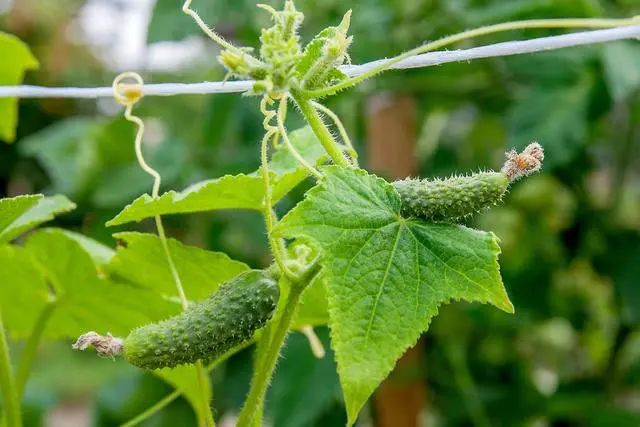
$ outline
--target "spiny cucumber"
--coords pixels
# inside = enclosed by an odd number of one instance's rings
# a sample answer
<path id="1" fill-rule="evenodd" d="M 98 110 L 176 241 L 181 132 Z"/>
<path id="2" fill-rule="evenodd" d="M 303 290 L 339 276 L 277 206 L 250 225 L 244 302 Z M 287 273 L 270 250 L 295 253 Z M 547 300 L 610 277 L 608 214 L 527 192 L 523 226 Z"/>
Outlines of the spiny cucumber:
<path id="1" fill-rule="evenodd" d="M 509 181 L 504 173 L 492 172 L 483 172 L 465 176 L 456 176 L 446 179 L 423 180 L 415 179 L 408 179 L 392 183 L 400 195 L 402 203 L 402 213 L 406 216 L 417 217 L 436 221 L 461 218 L 500 201 L 509 186 Z"/>
<path id="2" fill-rule="evenodd" d="M 199 360 L 212 360 L 238 345 L 250 339 L 257 330 L 264 326 L 274 313 L 279 297 L 279 288 L 277 283 L 267 272 L 260 270 L 251 270 L 242 273 L 224 284 L 206 300 L 191 305 L 180 314 L 166 320 L 146 325 L 133 330 L 124 340 L 109 336 L 103 337 L 93 332 L 84 335 L 74 344 L 74 348 L 83 350 L 94 345 L 99 355 L 112 357 L 121 353 L 132 365 L 147 369 L 155 369 L 193 363 Z"/>
<path id="3" fill-rule="evenodd" d="M 465 176 L 454 176 L 447 179 L 406 179 L 392 183 L 400 196 L 402 205 L 402 214 L 409 217 L 416 217 L 435 221 L 456 220 L 477 212 L 483 208 L 491 206 L 499 202 L 507 191 L 510 183 L 540 170 L 544 156 L 543 148 L 537 143 L 531 143 L 521 154 L 513 150 L 506 154 L 506 161 L 500 172 L 481 172 Z"/>

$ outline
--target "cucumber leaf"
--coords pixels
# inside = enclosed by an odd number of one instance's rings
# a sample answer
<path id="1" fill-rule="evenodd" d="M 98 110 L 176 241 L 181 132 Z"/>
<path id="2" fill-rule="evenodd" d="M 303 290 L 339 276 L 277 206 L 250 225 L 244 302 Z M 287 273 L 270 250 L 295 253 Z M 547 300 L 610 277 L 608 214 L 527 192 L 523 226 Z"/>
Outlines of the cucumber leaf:
<path id="1" fill-rule="evenodd" d="M 11 245 L 0 245 L 0 304 L 8 329 L 13 337 L 25 338 L 47 305 L 54 306 L 44 333 L 45 338 L 74 338 L 90 330 L 124 336 L 134 327 L 164 318 L 180 311 L 180 304 L 168 301 L 154 291 L 111 280 L 105 276 L 94 259 L 74 237 L 64 230 L 54 229 L 41 229 L 30 235 L 23 248 Z"/>
<path id="2" fill-rule="evenodd" d="M 110 226 L 119 225 L 152 217 L 158 215 L 199 212 L 224 209 L 236 209 L 261 210 L 264 196 L 264 186 L 260 171 L 249 174 L 229 175 L 216 179 L 203 181 L 192 185 L 181 192 L 169 191 L 155 199 L 146 193 L 124 208 L 118 215 L 106 224 Z M 270 166 L 273 201 L 277 202 L 308 176 L 308 171 L 297 162 L 285 148 L 282 148 L 273 155 Z M 292 144 L 303 157 L 311 164 L 318 164 L 326 159 L 322 147 L 309 127 L 293 131 L 289 136 Z"/>
<path id="3" fill-rule="evenodd" d="M 160 241 L 159 237 L 153 234 L 127 232 L 114 235 L 124 243 L 118 249 L 107 268 L 114 276 L 144 288 L 151 289 L 168 296 L 177 296 L 176 286 Z M 185 245 L 175 239 L 168 239 L 169 249 L 182 282 L 186 296 L 192 300 L 201 300 L 206 298 L 223 283 L 249 268 L 246 264 L 233 260 L 223 253 L 209 251 L 196 247 Z"/>
<path id="4" fill-rule="evenodd" d="M 424 222 L 400 216 L 400 197 L 390 184 L 364 171 L 329 167 L 324 180 L 307 193 L 306 199 L 286 215 L 276 228 L 275 234 L 280 237 L 304 239 L 320 249 L 327 287 L 332 345 L 335 351 L 341 385 L 345 396 L 349 425 L 354 423 L 360 410 L 378 385 L 392 370 L 396 361 L 424 332 L 442 304 L 455 300 L 489 303 L 509 313 L 514 312 L 501 280 L 497 259 L 500 251 L 495 235 L 457 225 Z"/>
<path id="5" fill-rule="evenodd" d="M 75 204 L 62 195 L 50 197 L 46 197 L 40 194 L 34 195 L 27 195 L 10 198 L 0 199 L 0 243 L 5 242 L 9 242 L 23 233 L 32 229 L 45 222 L 52 220 L 55 215 L 68 212 L 76 208 Z"/>

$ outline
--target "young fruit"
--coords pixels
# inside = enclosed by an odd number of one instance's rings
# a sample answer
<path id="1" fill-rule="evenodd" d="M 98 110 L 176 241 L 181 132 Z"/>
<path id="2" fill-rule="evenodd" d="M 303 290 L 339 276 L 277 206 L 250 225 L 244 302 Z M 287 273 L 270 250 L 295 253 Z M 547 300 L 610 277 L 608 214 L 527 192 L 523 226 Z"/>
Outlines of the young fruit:
<path id="1" fill-rule="evenodd" d="M 164 321 L 143 326 L 133 330 L 124 340 L 109 336 L 103 337 L 93 332 L 86 334 L 79 338 L 74 347 L 82 350 L 93 345 L 101 356 L 112 357 L 121 353 L 132 365 L 147 369 L 155 369 L 193 363 L 199 360 L 212 360 L 251 338 L 256 331 L 265 325 L 274 313 L 279 297 L 279 288 L 277 282 L 263 270 L 251 270 L 242 273 L 221 286 L 218 291 L 203 302 L 192 304 L 180 314 Z"/>
<path id="2" fill-rule="evenodd" d="M 477 212 L 483 208 L 491 206 L 501 201 L 512 182 L 536 172 L 540 170 L 544 157 L 543 148 L 537 143 L 531 143 L 521 154 L 514 151 L 506 152 L 506 162 L 500 172 L 481 172 L 466 176 L 456 176 L 446 179 L 435 179 L 431 180 L 409 179 L 393 182 L 394 186 L 401 198 L 403 215 L 437 221 L 456 220 Z"/>
<path id="3" fill-rule="evenodd" d="M 437 221 L 451 219 L 458 219 L 478 211 L 483 208 L 494 204 L 501 200 L 510 185 L 506 175 L 496 172 L 482 172 L 466 176 L 457 176 L 446 179 L 424 180 L 408 179 L 392 183 L 401 197 L 403 215 L 433 220 Z"/>

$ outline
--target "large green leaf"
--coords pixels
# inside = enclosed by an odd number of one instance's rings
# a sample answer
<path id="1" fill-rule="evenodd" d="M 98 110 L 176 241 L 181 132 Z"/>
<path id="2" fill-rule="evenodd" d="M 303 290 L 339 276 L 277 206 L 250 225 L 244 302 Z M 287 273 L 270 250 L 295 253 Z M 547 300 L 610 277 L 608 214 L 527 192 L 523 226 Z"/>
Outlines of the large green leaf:
<path id="1" fill-rule="evenodd" d="M 176 296 L 176 286 L 167 262 L 160 240 L 157 235 L 127 232 L 115 234 L 115 237 L 123 241 L 124 246 L 119 247 L 107 268 L 115 275 L 142 287 L 154 290 L 165 295 Z M 168 239 L 168 245 L 186 294 L 190 300 L 202 300 L 217 289 L 219 285 L 241 273 L 249 268 L 246 264 L 230 259 L 226 254 L 214 252 L 191 246 L 185 245 L 174 239 Z"/>
<path id="2" fill-rule="evenodd" d="M 26 242 L 25 247 L 37 261 L 47 278 L 47 284 L 58 306 L 47 330 L 49 336 L 56 337 L 63 336 L 74 337 L 89 330 L 93 330 L 125 336 L 134 327 L 167 317 L 180 309 L 179 304 L 165 300 L 155 291 L 118 282 L 106 278 L 96 260 L 78 240 L 65 231 L 57 229 L 43 229 L 32 234 Z"/>
<path id="3" fill-rule="evenodd" d="M 115 254 L 115 251 L 99 242 L 84 235 L 67 230 L 62 230 L 61 228 L 60 232 L 64 234 L 69 238 L 76 241 L 82 248 L 92 259 L 93 261 L 100 270 L 103 266 L 109 263 Z"/>
<path id="4" fill-rule="evenodd" d="M 489 303 L 507 312 L 514 312 L 502 283 L 497 258 L 500 251 L 495 235 L 455 225 L 426 223 L 415 219 L 400 217 L 400 198 L 390 184 L 364 171 L 329 167 L 323 182 L 308 193 L 307 198 L 283 218 L 274 233 L 280 237 L 303 238 L 318 246 L 321 251 L 327 286 L 332 344 L 335 351 L 350 424 L 354 423 L 361 408 L 378 385 L 392 369 L 397 359 L 412 345 L 427 328 L 439 305 L 455 300 L 462 300 Z"/>
<path id="5" fill-rule="evenodd" d="M 39 314 L 50 298 L 44 274 L 27 251 L 20 247 L 9 245 L 0 245 L 0 307 L 7 330 L 16 338 L 27 337 L 35 324 Z"/>
<path id="6" fill-rule="evenodd" d="M 223 209 L 238 209 L 261 210 L 264 196 L 264 185 L 259 171 L 249 175 L 239 174 L 205 181 L 195 184 L 180 192 L 170 191 L 155 199 L 146 193 L 127 206 L 117 216 L 107 223 L 109 227 L 160 215 L 183 213 L 190 213 Z M 286 149 L 282 148 L 274 154 L 270 164 L 274 203 L 279 200 L 308 176 L 308 171 L 300 165 Z M 310 164 L 317 164 L 325 158 L 322 147 L 308 126 L 290 133 L 291 143 Z"/>
<path id="7" fill-rule="evenodd" d="M 53 219 L 55 215 L 68 212 L 75 208 L 75 204 L 70 201 L 65 197 L 61 195 L 50 197 L 46 197 L 40 194 L 30 195 L 19 196 L 12 198 L 0 199 L 0 243 L 10 241 L 25 232 Z"/>
<path id="8" fill-rule="evenodd" d="M 24 248 L 6 245 L 0 247 L 0 302 L 10 333 L 16 337 L 24 337 L 29 333 L 39 315 L 47 304 L 56 305 L 44 334 L 49 338 L 76 337 L 90 329 L 124 336 L 134 327 L 167 317 L 179 311 L 181 305 L 165 300 L 155 291 L 112 281 L 105 277 L 95 260 L 74 237 L 65 231 L 57 229 L 41 229 L 30 235 Z"/>
<path id="9" fill-rule="evenodd" d="M 0 58 L 2 58 L 2 62 L 0 66 L 0 85 L 18 85 L 22 80 L 26 71 L 38 68 L 39 64 L 26 45 L 16 37 L 12 35 L 0 32 Z M 19 101 L 15 98 L 0 98 L 0 138 L 8 142 L 12 142 L 16 137 L 15 131 L 17 123 L 18 110 L 17 105 Z"/>
<path id="10" fill-rule="evenodd" d="M 107 226 L 119 225 L 134 221 L 138 221 L 158 215 L 185 213 L 190 213 L 221 209 L 260 209 L 264 192 L 261 177 L 241 174 L 239 175 L 228 175 L 218 179 L 208 180 L 195 184 L 180 192 L 170 191 L 155 199 L 146 193 L 127 206 L 114 218 L 107 222 Z"/>

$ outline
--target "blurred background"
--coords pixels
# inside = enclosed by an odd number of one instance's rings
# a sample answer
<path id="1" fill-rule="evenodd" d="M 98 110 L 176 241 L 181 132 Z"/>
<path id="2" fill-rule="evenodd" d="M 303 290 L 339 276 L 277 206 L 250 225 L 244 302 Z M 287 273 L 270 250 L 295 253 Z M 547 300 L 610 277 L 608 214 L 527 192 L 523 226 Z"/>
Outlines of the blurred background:
<path id="1" fill-rule="evenodd" d="M 327 101 L 343 120 L 367 168 L 391 179 L 410 175 L 437 176 L 501 167 L 504 150 L 539 140 L 547 154 L 544 173 L 515 185 L 504 204 L 474 218 L 469 224 L 495 232 L 502 241 L 501 272 L 517 313 L 512 317 L 487 306 L 457 303 L 443 308 L 420 343 L 407 353 L 364 411 L 361 426 L 640 426 L 640 42 L 620 42 L 530 55 L 388 73 Z M 192 82 L 223 79 L 225 73 L 216 61 L 217 49 L 180 10 L 180 0 L 0 0 L 0 30 L 17 35 L 30 46 L 42 67 L 26 76 L 29 84 L 60 86 L 105 86 L 122 70 L 138 70 L 147 82 Z M 79 206 L 54 224 L 81 232 L 113 247 L 115 243 L 104 223 L 152 185 L 134 161 L 132 127 L 120 118 L 120 110 L 113 101 L 43 99 L 21 101 L 16 143 L 0 145 L 0 197 L 39 192 L 66 194 Z M 518 19 L 564 17 L 627 17 L 640 13 L 638 0 L 299 0 L 295 3 L 307 18 L 301 34 L 305 42 L 325 26 L 337 24 L 346 10 L 352 7 L 353 63 L 360 63 L 392 55 L 438 37 L 477 26 Z M 256 169 L 262 128 L 257 98 L 230 95 L 147 98 L 136 109 L 147 124 L 148 160 L 163 174 L 163 190 L 178 189 L 203 179 Z M 72 352 L 68 341 L 44 343 L 26 393 L 25 420 L 28 426 L 118 426 L 171 392 L 161 380 L 119 362 L 112 363 Z M 303 335 L 294 334 L 290 339 L 269 396 L 268 413 L 275 426 L 341 426 L 346 421 L 332 355 L 315 361 Z M 231 212 L 166 217 L 169 234 L 191 245 L 228 252 L 232 257 L 258 267 L 269 263 L 262 218 L 255 212 Z M 268 15 L 255 8 L 254 0 L 194 0 L 194 8 L 224 36 L 240 44 L 256 46 L 260 28 L 268 24 Z M 237 411 L 247 390 L 251 369 L 250 349 L 233 358 L 213 374 L 217 418 Z M 195 425 L 189 404 L 180 399 L 142 424 L 146 426 Z M 486 37 L 460 47 L 553 34 L 549 31 L 527 31 Z M 302 197 L 307 182 L 280 204 L 283 212 Z M 153 231 L 151 221 L 128 229 Z M 302 124 L 292 113 L 291 128 Z M 319 329 L 318 333 L 327 344 L 327 330 Z"/>

